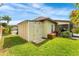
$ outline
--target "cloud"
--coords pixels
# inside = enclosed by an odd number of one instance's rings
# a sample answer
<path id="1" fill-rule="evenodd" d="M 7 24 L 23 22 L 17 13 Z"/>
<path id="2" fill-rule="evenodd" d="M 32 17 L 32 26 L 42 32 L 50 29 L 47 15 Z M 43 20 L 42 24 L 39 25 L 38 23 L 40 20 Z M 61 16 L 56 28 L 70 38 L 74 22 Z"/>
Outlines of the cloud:
<path id="1" fill-rule="evenodd" d="M 23 20 L 17 20 L 19 21 L 15 20 L 13 20 L 9 22 L 9 25 L 16 25 L 22 21 Z"/>
<path id="2" fill-rule="evenodd" d="M 29 11 L 37 14 L 40 15 L 44 16 L 45 15 L 49 15 L 47 16 L 53 15 L 51 16 L 55 15 L 59 15 L 63 16 L 61 15 L 65 16 L 69 15 L 69 14 L 72 9 L 67 8 L 63 7 L 65 8 L 56 8 L 44 5 L 45 4 L 30 4 L 33 6 L 29 8 L 32 8 L 29 10 L 25 10 L 28 12 Z"/>
<path id="3" fill-rule="evenodd" d="M 5 5 L 3 6 L 0 7 L 1 12 L 3 10 L 7 11 L 8 10 L 15 10 L 15 9 L 9 6 Z"/>
<path id="4" fill-rule="evenodd" d="M 43 3 L 38 3 L 40 4 L 36 3 L 32 3 L 32 5 L 31 3 L 32 7 L 36 8 L 40 8 L 45 4 Z"/>
<path id="5" fill-rule="evenodd" d="M 0 15 L 7 15 L 12 16 L 12 20 L 13 19 L 10 23 L 10 24 L 14 23 L 14 24 L 19 22 L 22 21 L 24 21 L 19 19 L 24 19 L 25 20 L 26 19 L 33 19 L 40 16 L 44 16 L 49 17 L 53 19 L 68 19 L 68 17 L 70 13 L 73 9 L 71 8 L 65 8 L 67 7 L 58 8 L 60 7 L 56 8 L 52 6 L 49 6 L 43 3 L 27 3 L 29 4 L 23 3 L 25 4 L 21 3 L 6 3 L 8 4 L 4 4 L 4 5 L 0 7 Z"/>

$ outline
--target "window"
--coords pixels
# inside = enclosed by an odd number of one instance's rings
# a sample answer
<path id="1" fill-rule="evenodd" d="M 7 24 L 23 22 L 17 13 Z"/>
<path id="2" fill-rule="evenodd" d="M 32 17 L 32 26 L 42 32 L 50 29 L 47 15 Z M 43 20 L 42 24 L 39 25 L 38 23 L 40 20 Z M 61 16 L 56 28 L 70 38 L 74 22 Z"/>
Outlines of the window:
<path id="1" fill-rule="evenodd" d="M 54 30 L 54 25 L 51 25 L 51 32 L 55 31 Z"/>

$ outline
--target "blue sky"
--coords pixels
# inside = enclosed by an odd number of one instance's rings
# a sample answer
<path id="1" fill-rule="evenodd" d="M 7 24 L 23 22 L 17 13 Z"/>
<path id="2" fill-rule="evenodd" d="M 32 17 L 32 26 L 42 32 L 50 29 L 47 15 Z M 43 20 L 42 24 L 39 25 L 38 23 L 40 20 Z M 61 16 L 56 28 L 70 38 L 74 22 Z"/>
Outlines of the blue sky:
<path id="1" fill-rule="evenodd" d="M 0 8 L 0 16 L 8 15 L 12 18 L 12 22 L 11 20 L 9 24 L 14 25 L 24 20 L 31 20 L 36 18 L 40 16 L 48 17 L 56 20 L 69 20 L 69 16 L 72 10 L 74 10 L 74 5 L 71 3 L 5 3 L 7 4 L 3 4 Z"/>

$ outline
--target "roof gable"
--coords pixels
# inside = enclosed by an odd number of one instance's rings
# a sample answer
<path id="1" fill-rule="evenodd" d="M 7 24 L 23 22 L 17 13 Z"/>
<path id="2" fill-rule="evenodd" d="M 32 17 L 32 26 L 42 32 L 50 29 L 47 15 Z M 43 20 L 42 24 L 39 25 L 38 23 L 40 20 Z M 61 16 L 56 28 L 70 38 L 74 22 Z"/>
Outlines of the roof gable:
<path id="1" fill-rule="evenodd" d="M 50 18 L 46 17 L 41 17 L 43 16 L 36 18 L 33 20 L 25 20 L 19 23 L 19 24 L 25 22 L 38 22 L 49 21 L 53 23 L 57 24 L 57 22 L 70 22 L 66 20 L 54 20 Z"/>

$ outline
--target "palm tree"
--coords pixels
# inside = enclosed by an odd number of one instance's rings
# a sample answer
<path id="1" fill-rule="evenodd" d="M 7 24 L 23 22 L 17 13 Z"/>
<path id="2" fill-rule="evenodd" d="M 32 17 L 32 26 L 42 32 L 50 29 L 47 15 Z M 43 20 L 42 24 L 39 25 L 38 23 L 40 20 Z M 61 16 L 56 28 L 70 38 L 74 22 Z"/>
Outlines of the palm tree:
<path id="1" fill-rule="evenodd" d="M 10 20 L 11 22 L 11 17 L 7 16 L 3 16 L 1 20 L 7 21 L 7 25 L 9 22 Z"/>
<path id="2" fill-rule="evenodd" d="M 75 7 L 78 8 L 79 8 L 79 3 L 75 3 Z"/>

